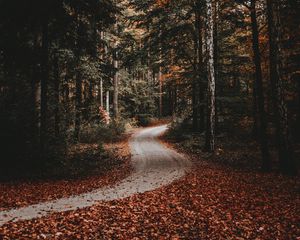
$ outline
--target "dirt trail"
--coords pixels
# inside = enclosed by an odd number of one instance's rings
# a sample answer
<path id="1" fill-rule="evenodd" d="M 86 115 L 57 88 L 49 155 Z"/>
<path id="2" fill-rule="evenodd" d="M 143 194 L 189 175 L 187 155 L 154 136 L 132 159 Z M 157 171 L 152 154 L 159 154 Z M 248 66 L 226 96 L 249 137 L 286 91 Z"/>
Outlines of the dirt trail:
<path id="1" fill-rule="evenodd" d="M 143 129 L 134 134 L 130 140 L 130 145 L 132 156 L 132 163 L 134 170 L 131 175 L 116 185 L 95 190 L 94 191 L 79 195 L 36 204 L 30 206 L 0 212 L 0 226 L 10 221 L 27 220 L 40 217 L 45 216 L 54 212 L 62 212 L 82 208 L 89 207 L 97 203 L 97 201 L 108 201 L 125 198 L 135 194 L 153 190 L 162 186 L 168 184 L 184 175 L 191 165 L 190 161 L 185 157 L 173 150 L 167 148 L 158 141 L 157 137 L 167 129 L 167 125 L 152 127 Z"/>

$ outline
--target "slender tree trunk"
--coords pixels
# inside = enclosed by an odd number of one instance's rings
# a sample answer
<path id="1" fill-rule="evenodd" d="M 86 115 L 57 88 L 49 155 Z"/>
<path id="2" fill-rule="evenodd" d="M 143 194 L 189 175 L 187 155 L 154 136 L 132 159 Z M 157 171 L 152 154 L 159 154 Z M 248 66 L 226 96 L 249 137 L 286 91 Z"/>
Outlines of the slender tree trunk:
<path id="1" fill-rule="evenodd" d="M 58 138 L 60 133 L 60 110 L 59 112 L 60 104 L 60 80 L 59 63 L 58 56 L 56 56 L 54 62 L 54 93 L 55 107 L 54 111 L 55 125 L 55 137 Z"/>
<path id="2" fill-rule="evenodd" d="M 219 52 L 218 43 L 219 45 L 218 38 L 218 34 L 219 10 L 219 0 L 213 0 L 213 11 L 214 29 L 214 64 L 215 80 L 216 84 L 218 81 L 219 75 Z M 219 126 L 219 120 L 218 107 L 218 103 L 216 100 L 215 105 L 215 131 L 218 132 Z M 217 96 L 217 88 L 215 91 Z M 215 99 L 217 99 L 216 96 Z M 218 86 L 217 84 L 215 85 Z"/>
<path id="3" fill-rule="evenodd" d="M 162 117 L 163 113 L 163 100 L 162 85 L 162 71 L 160 66 L 159 68 L 158 78 L 159 84 L 159 116 Z"/>
<path id="4" fill-rule="evenodd" d="M 300 141 L 300 73 L 296 73 L 293 78 L 293 79 L 297 84 L 297 88 L 298 102 L 298 106 L 296 118 L 297 133 L 296 134 L 297 140 Z"/>
<path id="5" fill-rule="evenodd" d="M 45 19 L 43 20 L 42 27 L 42 48 L 41 71 L 42 69 L 41 76 L 41 104 L 40 113 L 41 117 L 40 124 L 40 142 L 41 154 L 44 155 L 45 153 L 45 148 L 47 133 L 47 123 L 48 101 L 48 90 L 49 68 L 49 46 L 48 25 L 48 16 L 45 16 Z"/>
<path id="6" fill-rule="evenodd" d="M 199 130 L 200 132 L 204 132 L 205 130 L 205 93 L 204 89 L 206 89 L 204 84 L 202 83 L 200 83 L 199 90 Z"/>
<path id="7" fill-rule="evenodd" d="M 86 119 L 89 120 L 93 109 L 92 104 L 93 106 L 94 98 L 94 83 L 93 81 L 89 81 L 88 88 L 88 99 L 86 108 L 87 110 L 87 114 Z"/>
<path id="8" fill-rule="evenodd" d="M 81 117 L 82 99 L 82 84 L 81 75 L 79 71 L 77 71 L 76 78 L 76 85 L 75 104 L 75 129 L 74 138 L 75 142 L 77 142 L 79 141 L 79 137 L 81 125 Z"/>
<path id="9" fill-rule="evenodd" d="M 198 119 L 198 112 L 199 108 L 198 103 L 198 84 L 197 84 L 199 80 L 198 75 L 199 77 L 198 68 L 198 51 L 199 51 L 198 47 L 199 47 L 197 35 L 197 31 L 198 29 L 196 25 L 195 27 L 196 31 L 195 35 L 194 44 L 194 60 L 193 65 L 194 71 L 192 85 L 192 112 L 193 110 L 192 117 L 193 127 L 193 131 L 196 132 L 199 130 Z M 197 25 L 197 23 L 194 24 Z"/>
<path id="10" fill-rule="evenodd" d="M 118 55 L 117 48 L 117 44 L 118 43 L 114 42 L 114 62 L 113 62 L 115 70 L 113 81 L 113 86 L 114 90 L 113 95 L 113 114 L 115 119 L 118 119 L 119 115 L 118 102 L 119 87 L 118 71 L 118 60 L 117 62 Z M 118 28 L 116 22 L 114 27 L 117 32 L 117 30 Z M 115 3 L 117 7 L 117 4 L 115 0 L 114 0 L 114 4 Z"/>
<path id="11" fill-rule="evenodd" d="M 72 124 L 73 120 L 70 116 L 70 108 L 71 104 L 70 97 L 70 89 L 68 81 L 69 77 L 70 78 L 69 74 L 69 70 L 66 66 L 66 71 L 64 79 L 63 89 L 64 101 L 64 113 L 66 114 L 64 126 L 65 129 L 69 129 L 69 128 Z"/>
<path id="12" fill-rule="evenodd" d="M 252 99 L 253 97 L 252 107 L 253 111 L 252 109 L 253 119 L 253 125 L 252 134 L 254 139 L 258 139 L 258 119 L 257 104 L 258 106 L 257 101 L 257 97 L 256 82 L 254 82 L 253 85 L 253 94 Z M 256 78 L 256 73 L 254 76 L 255 80 Z"/>
<path id="13" fill-rule="evenodd" d="M 273 108 L 274 108 L 275 122 L 277 133 L 277 141 L 279 154 L 280 168 L 283 173 L 290 174 L 295 174 L 297 170 L 296 169 L 295 159 L 294 159 L 288 123 L 287 112 L 284 96 L 283 88 L 282 84 L 283 80 L 283 74 L 281 58 L 281 50 L 280 33 L 281 29 L 279 9 L 279 4 L 277 1 L 267 0 L 268 29 L 269 33 L 270 57 L 270 77 L 272 90 Z"/>
<path id="14" fill-rule="evenodd" d="M 201 8 L 198 4 L 196 7 L 196 30 L 197 46 L 198 44 L 197 51 L 198 49 L 197 54 L 198 54 L 197 59 L 197 63 L 198 65 L 197 70 L 198 90 L 198 122 L 199 120 L 198 126 L 198 130 L 202 133 L 205 129 L 205 103 L 204 105 L 205 99 L 205 95 L 206 87 L 203 83 L 203 75 L 204 71 L 203 62 L 203 56 L 202 29 L 201 12 Z"/>
<path id="15" fill-rule="evenodd" d="M 31 124 L 32 140 L 36 148 L 38 145 L 38 134 L 39 136 L 38 129 L 38 105 L 37 101 L 38 95 L 38 90 L 39 70 L 39 66 L 38 68 L 39 60 L 38 56 L 39 46 L 39 40 L 38 42 L 39 31 L 37 30 L 35 34 L 34 44 L 34 48 L 35 54 L 33 68 L 32 72 L 31 87 L 31 99 L 32 117 Z"/>
<path id="16" fill-rule="evenodd" d="M 103 94 L 103 78 L 101 77 L 99 81 L 98 97 L 100 101 L 100 106 L 103 107 L 104 107 L 103 98 L 104 97 Z M 102 48 L 105 52 L 104 44 L 101 42 L 104 41 L 104 37 L 105 35 L 103 31 L 100 31 L 101 49 Z M 104 59 L 104 55 L 101 50 L 100 59 L 102 60 Z M 106 52 L 105 53 L 106 55 Z"/>
<path id="17" fill-rule="evenodd" d="M 175 83 L 174 90 L 174 115 L 175 117 L 178 107 L 178 99 L 177 88 L 178 88 L 176 84 Z"/>
<path id="18" fill-rule="evenodd" d="M 110 112 L 110 94 L 108 90 L 106 93 L 106 110 L 109 115 Z"/>
<path id="19" fill-rule="evenodd" d="M 206 0 L 206 8 L 207 25 L 206 29 L 207 29 L 206 37 L 207 53 L 207 75 L 208 79 L 207 104 L 207 119 L 206 140 L 206 150 L 211 151 L 209 152 L 214 152 L 215 148 L 215 82 L 214 59 L 214 27 L 212 9 L 212 0 Z"/>
<path id="20" fill-rule="evenodd" d="M 114 92 L 113 93 L 113 109 L 114 117 L 116 120 L 119 116 L 118 102 L 119 88 L 118 70 L 117 49 L 116 51 L 115 49 L 114 65 L 115 71 L 113 81 Z M 116 48 L 116 45 L 115 46 Z"/>
<path id="21" fill-rule="evenodd" d="M 82 38 L 83 38 L 82 33 L 82 23 L 78 22 L 78 27 L 77 31 L 78 35 L 76 50 L 77 66 L 76 72 L 75 89 L 75 122 L 74 141 L 78 143 L 80 134 L 82 111 L 82 78 L 81 73 L 79 68 L 81 60 L 81 56 Z"/>
<path id="22" fill-rule="evenodd" d="M 99 91 L 100 105 L 102 108 L 104 106 L 103 101 L 103 80 L 101 77 L 99 85 Z"/>
<path id="23" fill-rule="evenodd" d="M 259 129 L 259 138 L 262 156 L 262 169 L 265 171 L 269 171 L 271 167 L 269 149 L 268 150 L 267 127 L 267 122 L 265 108 L 265 102 L 263 90 L 262 70 L 261 67 L 261 60 L 259 44 L 259 34 L 257 21 L 256 10 L 256 0 L 252 0 L 250 9 L 251 13 L 251 22 L 252 30 L 253 46 L 254 60 L 256 76 L 255 86 L 256 94 L 257 92 L 258 106 L 259 120 L 260 124 Z"/>

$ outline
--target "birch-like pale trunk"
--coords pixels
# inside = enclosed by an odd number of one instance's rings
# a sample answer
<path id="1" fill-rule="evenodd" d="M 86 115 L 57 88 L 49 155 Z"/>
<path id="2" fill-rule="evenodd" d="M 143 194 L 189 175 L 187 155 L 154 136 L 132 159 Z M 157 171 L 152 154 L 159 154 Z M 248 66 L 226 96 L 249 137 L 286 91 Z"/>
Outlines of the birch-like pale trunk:
<path id="1" fill-rule="evenodd" d="M 214 26 L 212 10 L 212 0 L 206 0 L 206 35 L 207 57 L 207 77 L 208 81 L 207 98 L 207 118 L 206 141 L 206 149 L 211 152 L 214 152 L 215 148 L 215 82 L 214 59 Z"/>
<path id="2" fill-rule="evenodd" d="M 113 63 L 115 71 L 113 79 L 113 117 L 116 119 L 118 119 L 119 115 L 118 101 L 119 89 L 118 68 L 118 62 L 117 58 L 118 54 L 117 49 L 117 43 L 115 39 L 113 43 L 114 52 L 114 56 Z M 114 26 L 115 31 L 118 32 L 118 30 L 117 21 Z M 114 0 L 114 4 L 118 5 L 118 1 Z M 119 20 L 117 16 L 115 14 L 116 20 Z"/>
<path id="3" fill-rule="evenodd" d="M 99 92 L 100 104 L 101 107 L 104 107 L 103 98 L 103 80 L 101 76 L 99 83 Z M 101 41 L 103 41 L 105 36 L 103 31 L 101 31 L 100 34 Z M 100 54 L 100 59 L 103 60 L 104 56 L 103 58 L 103 54 Z M 105 54 L 107 54 L 106 49 L 105 50 Z"/>
<path id="4" fill-rule="evenodd" d="M 100 94 L 99 92 L 100 100 L 100 105 L 102 108 L 104 104 L 103 103 L 103 80 L 101 77 L 100 82 L 99 86 L 100 84 L 99 88 Z"/>
<path id="5" fill-rule="evenodd" d="M 160 62 L 158 74 L 159 90 L 159 116 L 162 117 L 163 113 L 163 87 L 162 64 L 162 42 L 161 40 L 162 36 L 162 32 L 160 28 L 159 33 L 159 64 Z"/>
<path id="6" fill-rule="evenodd" d="M 110 100 L 109 102 L 110 94 L 108 90 L 106 93 L 106 110 L 109 116 L 109 114 L 110 110 L 109 112 L 110 108 Z"/>
<path id="7" fill-rule="evenodd" d="M 159 68 L 158 78 L 159 84 L 159 115 L 161 118 L 163 113 L 162 98 L 162 94 L 163 96 L 162 89 L 162 71 L 160 66 Z"/>
<path id="8" fill-rule="evenodd" d="M 117 118 L 118 118 L 119 113 L 118 108 L 118 95 L 119 91 L 118 86 L 119 88 L 118 70 L 118 62 L 116 58 L 117 54 L 116 52 L 115 55 L 114 64 L 115 72 L 113 80 L 113 89 L 114 87 L 113 96 L 113 109 L 114 117 Z"/>

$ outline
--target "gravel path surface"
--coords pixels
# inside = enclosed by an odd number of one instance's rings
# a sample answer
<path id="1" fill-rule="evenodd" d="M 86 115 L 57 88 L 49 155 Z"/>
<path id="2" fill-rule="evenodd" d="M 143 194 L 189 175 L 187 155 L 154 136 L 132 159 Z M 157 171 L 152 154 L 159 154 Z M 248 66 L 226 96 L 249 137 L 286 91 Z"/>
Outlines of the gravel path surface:
<path id="1" fill-rule="evenodd" d="M 62 212 L 82 208 L 89 207 L 97 203 L 97 201 L 110 201 L 125 198 L 135 194 L 153 190 L 162 186 L 168 184 L 184 175 L 191 165 L 190 161 L 184 156 L 171 149 L 166 148 L 157 138 L 160 135 L 167 129 L 167 125 L 152 127 L 143 129 L 134 134 L 130 140 L 130 145 L 132 156 L 132 163 L 134 170 L 131 175 L 114 186 L 104 187 L 91 192 L 79 195 L 41 203 L 25 207 L 0 212 L 0 226 L 10 221 L 28 220 L 48 215 L 54 212 Z"/>

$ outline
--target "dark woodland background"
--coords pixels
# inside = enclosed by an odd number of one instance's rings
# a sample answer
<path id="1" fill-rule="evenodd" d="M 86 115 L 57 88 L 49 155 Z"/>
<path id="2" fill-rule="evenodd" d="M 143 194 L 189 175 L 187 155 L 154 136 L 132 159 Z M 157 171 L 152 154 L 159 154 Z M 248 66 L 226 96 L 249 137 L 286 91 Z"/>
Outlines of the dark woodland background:
<path id="1" fill-rule="evenodd" d="M 44 173 L 53 168 L 57 169 L 65 167 L 69 147 L 79 143 L 96 143 L 100 146 L 107 141 L 113 141 L 124 132 L 128 124 L 146 126 L 156 118 L 170 117 L 172 121 L 169 137 L 179 139 L 184 146 L 192 151 L 202 150 L 223 156 L 222 150 L 238 155 L 234 161 L 238 164 L 245 160 L 247 165 L 266 171 L 274 170 L 289 174 L 296 174 L 299 161 L 300 120 L 300 3 L 296 0 L 267 1 L 255 0 L 213 0 L 208 10 L 203 1 L 189 0 L 127 0 L 121 1 L 93 0 L 29 0 L 25 1 L 11 0 L 0 0 L 0 94 L 1 178 Z"/>

